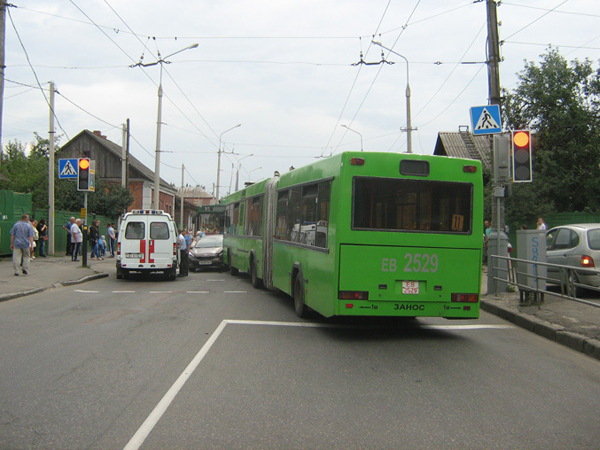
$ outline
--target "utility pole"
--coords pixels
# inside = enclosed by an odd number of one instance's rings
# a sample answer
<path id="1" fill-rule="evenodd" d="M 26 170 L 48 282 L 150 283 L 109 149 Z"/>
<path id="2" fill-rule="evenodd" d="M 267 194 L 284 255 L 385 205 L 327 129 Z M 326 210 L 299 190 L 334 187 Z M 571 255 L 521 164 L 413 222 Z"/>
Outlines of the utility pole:
<path id="1" fill-rule="evenodd" d="M 55 116 L 54 106 L 55 92 L 55 87 L 54 82 L 50 82 L 50 86 L 49 101 L 50 105 L 49 120 L 49 165 L 48 172 L 49 188 L 48 192 L 49 198 L 48 237 L 48 253 L 53 256 L 55 252 L 55 198 L 54 191 L 55 187 L 54 183 L 55 179 L 55 152 L 54 148 L 55 134 L 54 116 Z"/>
<path id="2" fill-rule="evenodd" d="M 181 180 L 181 206 L 180 225 L 180 229 L 183 230 L 184 218 L 184 172 L 185 168 L 183 163 L 182 165 Z"/>
<path id="3" fill-rule="evenodd" d="M 3 150 L 2 139 L 3 108 L 4 78 L 5 80 L 5 33 L 6 13 L 6 9 L 7 5 L 5 0 L 0 0 L 0 166 L 1 168 Z"/>
<path id="4" fill-rule="evenodd" d="M 492 231 L 488 239 L 488 255 L 506 257 L 508 253 L 508 237 L 505 230 L 505 221 L 504 217 L 506 192 L 510 185 L 508 170 L 508 152 L 509 140 L 503 135 L 493 137 L 492 161 L 494 166 L 492 185 Z M 488 29 L 488 56 L 487 60 L 488 72 L 488 103 L 495 105 L 501 105 L 499 66 L 500 59 L 497 11 L 497 5 L 495 0 L 486 0 L 487 23 Z M 506 283 L 498 282 L 492 278 L 502 276 L 501 271 L 508 271 L 508 262 L 504 260 L 489 258 L 491 265 L 488 271 L 488 292 L 505 292 L 507 288 Z"/>
<path id="5" fill-rule="evenodd" d="M 499 66 L 500 59 L 499 52 L 499 39 L 497 13 L 495 0 L 487 0 L 487 14 L 488 36 L 488 62 L 487 60 L 488 72 L 489 102 L 491 104 L 501 104 L 501 99 L 500 87 Z"/>

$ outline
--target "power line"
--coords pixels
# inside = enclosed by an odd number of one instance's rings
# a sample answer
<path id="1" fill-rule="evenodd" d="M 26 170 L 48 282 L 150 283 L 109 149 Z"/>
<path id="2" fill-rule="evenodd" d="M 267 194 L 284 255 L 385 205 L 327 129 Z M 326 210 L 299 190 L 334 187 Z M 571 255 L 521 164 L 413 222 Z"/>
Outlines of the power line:
<path id="1" fill-rule="evenodd" d="M 28 64 L 32 71 L 38 87 L 43 96 L 46 103 L 51 110 L 53 115 L 55 118 L 59 127 L 63 132 L 68 139 L 68 135 L 62 126 L 55 112 L 52 108 L 47 97 L 43 88 L 42 87 L 36 72 L 32 64 L 27 51 L 22 40 L 13 20 L 10 8 L 6 8 L 11 24 L 26 58 Z"/>

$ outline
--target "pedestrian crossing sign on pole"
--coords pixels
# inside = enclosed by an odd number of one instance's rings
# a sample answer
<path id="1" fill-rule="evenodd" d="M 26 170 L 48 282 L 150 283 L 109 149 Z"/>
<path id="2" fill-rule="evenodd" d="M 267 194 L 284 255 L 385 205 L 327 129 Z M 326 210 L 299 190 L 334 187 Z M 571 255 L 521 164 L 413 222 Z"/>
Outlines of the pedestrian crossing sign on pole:
<path id="1" fill-rule="evenodd" d="M 59 179 L 77 179 L 78 175 L 78 158 L 70 158 L 68 159 L 59 159 L 58 162 L 59 169 L 58 174 Z"/>
<path id="2" fill-rule="evenodd" d="M 500 105 L 489 105 L 485 106 L 479 106 L 470 108 L 471 118 L 471 122 L 473 131 L 473 135 L 479 135 L 501 133 L 502 131 L 502 127 L 500 109 Z"/>

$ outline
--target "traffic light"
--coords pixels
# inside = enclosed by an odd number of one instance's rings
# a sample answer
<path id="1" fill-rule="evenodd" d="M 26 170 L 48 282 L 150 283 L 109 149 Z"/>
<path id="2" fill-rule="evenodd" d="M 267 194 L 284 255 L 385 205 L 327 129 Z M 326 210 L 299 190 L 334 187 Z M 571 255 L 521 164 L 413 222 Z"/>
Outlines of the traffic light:
<path id="1" fill-rule="evenodd" d="M 512 131 L 511 141 L 513 176 L 513 182 L 531 182 L 533 178 L 532 175 L 532 162 L 531 139 L 530 130 L 520 130 L 518 131 Z"/>
<path id="2" fill-rule="evenodd" d="M 90 158 L 78 158 L 78 178 L 77 191 L 90 191 Z"/>

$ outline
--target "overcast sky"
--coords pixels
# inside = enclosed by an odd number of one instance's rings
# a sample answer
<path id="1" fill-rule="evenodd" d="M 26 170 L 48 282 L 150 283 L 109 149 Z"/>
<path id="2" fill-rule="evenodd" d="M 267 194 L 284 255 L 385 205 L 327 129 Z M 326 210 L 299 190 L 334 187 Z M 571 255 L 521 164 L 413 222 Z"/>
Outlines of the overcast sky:
<path id="1" fill-rule="evenodd" d="M 285 173 L 291 166 L 300 167 L 320 157 L 361 148 L 361 134 L 364 151 L 405 152 L 407 66 L 403 58 L 384 51 L 383 60 L 395 64 L 365 65 L 357 62 L 381 62 L 382 48 L 371 43 L 373 38 L 409 59 L 414 153 L 432 154 L 439 131 L 458 131 L 460 126 L 471 126 L 469 108 L 488 104 L 486 3 L 467 0 L 170 0 L 16 0 L 8 11 L 6 25 L 6 61 L 2 141 L 32 142 L 34 131 L 47 138 L 49 117 L 48 95 L 49 81 L 56 83 L 57 134 L 62 146 L 84 129 L 99 130 L 111 141 L 122 144 L 122 125 L 129 118 L 131 126 L 130 152 L 153 171 L 154 163 L 160 65 L 131 67 L 140 62 L 149 64 L 196 43 L 198 47 L 170 56 L 163 65 L 163 84 L 161 178 L 180 186 L 184 164 L 184 185 L 203 185 L 212 193 L 216 181 L 219 138 L 222 134 L 221 195 L 233 190 L 237 171 L 241 182 L 269 177 L 275 169 Z M 589 58 L 597 68 L 600 57 L 600 2 L 596 0 L 513 0 L 498 6 L 501 47 L 500 81 L 503 88 L 514 89 L 525 60 L 537 63 L 550 45 L 557 48 L 568 60 Z"/>

